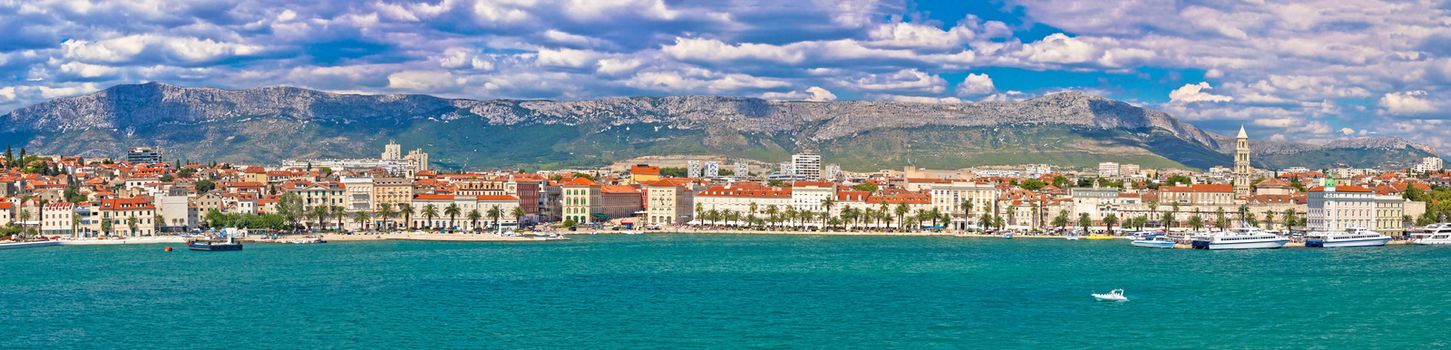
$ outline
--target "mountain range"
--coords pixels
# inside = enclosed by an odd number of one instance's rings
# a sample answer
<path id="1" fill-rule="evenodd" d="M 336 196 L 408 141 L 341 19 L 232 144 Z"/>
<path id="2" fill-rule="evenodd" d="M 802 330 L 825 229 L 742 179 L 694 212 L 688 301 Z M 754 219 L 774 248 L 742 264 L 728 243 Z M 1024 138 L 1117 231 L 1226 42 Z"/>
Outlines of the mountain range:
<path id="1" fill-rule="evenodd" d="M 1106 98 L 1073 92 L 1057 93 L 1022 101 L 939 104 L 872 101 L 805 102 L 717 96 L 627 97 L 574 101 L 500 99 L 478 100 L 399 94 L 377 95 L 340 94 L 290 87 L 270 87 L 236 90 L 148 83 L 114 86 L 91 94 L 54 99 L 0 115 L 0 143 L 26 147 L 35 153 L 117 156 L 130 146 L 162 146 L 170 159 L 275 164 L 285 159 L 375 157 L 389 140 L 430 152 L 432 163 L 445 168 L 553 168 L 605 165 L 641 156 L 712 155 L 771 162 L 785 160 L 793 153 L 810 149 L 849 170 L 865 171 L 909 165 L 940 169 L 1031 163 L 1088 166 L 1107 160 L 1159 168 L 1202 168 L 1231 164 L 1232 138 L 1209 133 L 1165 113 Z M 1255 166 L 1272 169 L 1295 166 L 1405 167 L 1435 153 L 1432 148 L 1393 138 L 1343 140 L 1323 145 L 1258 141 Z"/>

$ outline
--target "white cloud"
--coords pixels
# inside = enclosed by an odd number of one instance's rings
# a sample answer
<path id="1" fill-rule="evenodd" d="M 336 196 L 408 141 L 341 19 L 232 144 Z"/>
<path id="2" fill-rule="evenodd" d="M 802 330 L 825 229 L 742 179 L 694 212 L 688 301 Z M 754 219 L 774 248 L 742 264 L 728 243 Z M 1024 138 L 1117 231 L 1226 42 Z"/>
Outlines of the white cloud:
<path id="1" fill-rule="evenodd" d="M 905 69 L 889 74 L 870 74 L 856 80 L 852 87 L 862 90 L 877 91 L 915 91 L 929 93 L 942 93 L 945 89 L 946 81 L 939 76 L 931 74 L 915 69 Z"/>
<path id="2" fill-rule="evenodd" d="M 1356 133 L 1356 130 L 1351 128 L 1342 128 L 1341 130 L 1340 128 L 1340 133 L 1344 135 L 1352 135 Z"/>
<path id="3" fill-rule="evenodd" d="M 987 95 L 996 92 L 996 89 L 993 80 L 985 73 L 981 74 L 970 74 L 957 86 L 956 93 L 959 96 L 972 96 Z"/>
<path id="4" fill-rule="evenodd" d="M 211 61 L 226 57 L 251 55 L 262 52 L 262 47 L 254 45 L 232 43 L 189 37 L 173 37 L 149 34 L 137 34 L 93 41 L 75 39 L 67 40 L 61 46 L 64 57 L 88 63 L 123 63 L 132 61 L 147 52 L 154 52 L 159 59 L 180 61 L 182 63 L 195 63 Z"/>
<path id="5" fill-rule="evenodd" d="M 1184 103 L 1201 102 L 1228 102 L 1234 100 L 1231 96 L 1215 95 L 1208 92 L 1211 88 L 1207 82 L 1201 82 L 1197 84 L 1187 84 L 1170 92 L 1169 94 L 1171 102 L 1180 102 Z"/>
<path id="6" fill-rule="evenodd" d="M 68 62 L 60 65 L 60 71 L 69 75 L 84 78 L 97 78 L 110 76 L 118 73 L 121 70 L 113 67 L 75 62 Z"/>
<path id="7" fill-rule="evenodd" d="M 1086 42 L 1077 38 L 1070 37 L 1062 33 L 1055 33 L 1045 37 L 1039 41 L 1024 46 L 1023 53 L 1027 59 L 1036 62 L 1069 64 L 1090 62 L 1098 58 L 1101 50 Z"/>
<path id="8" fill-rule="evenodd" d="M 936 27 L 915 23 L 898 22 L 879 25 L 868 33 L 868 37 L 872 40 L 867 45 L 878 47 L 897 48 L 944 49 L 961 48 L 974 38 L 974 33 L 969 29 L 963 26 L 955 26 L 948 30 L 943 30 Z"/>
<path id="9" fill-rule="evenodd" d="M 836 100 L 837 96 L 828 90 L 813 85 L 804 91 L 792 91 L 783 93 L 779 92 L 766 92 L 760 96 L 765 99 L 775 100 L 798 101 L 823 102 L 827 102 Z"/>
<path id="10" fill-rule="evenodd" d="M 5 87 L 0 87 L 0 102 L 7 102 L 16 99 L 16 88 L 12 86 L 7 86 Z"/>
<path id="11" fill-rule="evenodd" d="M 402 71 L 388 75 L 388 88 L 417 92 L 447 92 L 456 90 L 466 83 L 462 78 L 458 78 L 445 71 Z"/>
<path id="12" fill-rule="evenodd" d="M 542 65 L 546 66 L 576 68 L 591 67 L 595 66 L 596 62 L 604 56 L 602 53 L 588 50 L 564 49 L 547 49 L 538 51 L 538 62 Z"/>
<path id="13" fill-rule="evenodd" d="M 1437 110 L 1436 106 L 1426 98 L 1429 94 L 1423 90 L 1412 90 L 1414 91 L 1394 92 L 1387 93 L 1380 98 L 1379 105 L 1384 112 L 1395 115 L 1411 115 L 1429 113 Z"/>
<path id="14" fill-rule="evenodd" d="M 494 67 L 494 63 L 487 58 L 469 49 L 455 47 L 446 49 L 439 59 L 439 65 L 444 68 L 457 69 L 492 70 Z"/>

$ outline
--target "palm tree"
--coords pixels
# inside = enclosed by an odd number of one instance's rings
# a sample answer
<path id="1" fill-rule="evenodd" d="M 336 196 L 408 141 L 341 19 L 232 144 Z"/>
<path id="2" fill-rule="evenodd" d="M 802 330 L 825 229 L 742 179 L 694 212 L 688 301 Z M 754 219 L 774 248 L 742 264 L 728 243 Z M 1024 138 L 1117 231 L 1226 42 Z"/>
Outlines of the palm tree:
<path id="1" fill-rule="evenodd" d="M 933 206 L 929 212 L 931 217 L 932 225 L 934 228 L 938 226 L 938 220 L 942 215 L 941 210 Z"/>
<path id="2" fill-rule="evenodd" d="M 434 223 L 434 218 L 438 217 L 439 213 L 437 207 L 433 204 L 426 204 L 423 208 L 421 214 L 424 215 L 427 220 L 427 225 L 428 229 L 433 229 Z"/>
<path id="3" fill-rule="evenodd" d="M 1223 207 L 1218 207 L 1216 210 L 1216 218 L 1214 223 L 1216 227 L 1222 231 L 1229 227 L 1229 221 L 1225 214 Z"/>
<path id="4" fill-rule="evenodd" d="M 108 236 L 114 236 L 114 226 L 113 222 L 111 218 L 107 217 L 102 219 L 101 224 L 101 229 L 103 233 Z"/>
<path id="5" fill-rule="evenodd" d="M 1111 213 L 1105 216 L 1102 220 L 1106 227 L 1109 234 L 1113 235 L 1112 229 L 1115 224 L 1118 224 L 1119 219 L 1115 214 Z"/>
<path id="6" fill-rule="evenodd" d="M 451 229 L 456 227 L 455 223 L 457 216 L 461 214 L 461 210 L 456 203 L 450 203 L 444 210 L 445 215 L 449 216 L 449 228 Z"/>
<path id="7" fill-rule="evenodd" d="M 516 227 L 520 227 L 522 223 L 522 217 L 526 215 L 525 211 L 521 206 L 516 206 L 512 209 L 510 214 L 514 217 L 515 221 Z"/>
<path id="8" fill-rule="evenodd" d="M 337 222 L 337 226 L 338 230 L 342 230 L 343 226 L 343 222 L 347 216 L 347 212 L 345 207 L 340 206 L 331 206 L 332 215 L 333 215 Z"/>
<path id="9" fill-rule="evenodd" d="M 1197 215 L 1191 217 L 1188 221 L 1189 226 L 1193 227 L 1197 231 L 1201 230 L 1204 225 L 1203 221 L 1201 217 Z"/>
<path id="10" fill-rule="evenodd" d="M 787 205 L 783 213 L 785 220 L 793 224 L 794 224 L 796 218 L 799 217 L 796 209 L 793 206 Z"/>
<path id="11" fill-rule="evenodd" d="M 128 234 L 132 236 L 136 235 L 138 225 L 138 221 L 136 217 L 132 216 L 127 218 L 126 221 L 129 230 Z"/>
<path id="12" fill-rule="evenodd" d="M 1265 215 L 1263 222 L 1267 229 L 1273 229 L 1275 213 L 1274 211 L 1267 211 L 1263 214 Z"/>
<path id="13" fill-rule="evenodd" d="M 754 201 L 749 203 L 749 213 L 753 215 L 757 213 L 758 211 L 758 204 Z"/>
<path id="14" fill-rule="evenodd" d="M 1080 213 L 1078 221 L 1079 226 L 1083 229 L 1083 232 L 1087 233 L 1090 226 L 1091 226 L 1092 222 L 1091 218 L 1088 213 Z"/>
<path id="15" fill-rule="evenodd" d="M 397 211 L 395 211 L 393 205 L 390 203 L 381 203 L 376 210 L 377 216 L 383 220 L 385 230 L 388 226 L 389 220 L 397 216 Z"/>
<path id="16" fill-rule="evenodd" d="M 329 207 L 320 205 L 313 207 L 310 211 L 312 217 L 318 220 L 318 224 L 319 230 L 325 229 L 325 220 L 332 217 L 332 213 Z"/>
<path id="17" fill-rule="evenodd" d="M 830 217 L 831 209 L 836 203 L 833 197 L 827 197 L 822 199 L 821 203 L 825 210 L 825 214 L 829 215 L 822 215 L 823 227 L 826 223 L 826 219 Z"/>
<path id="18" fill-rule="evenodd" d="M 475 209 L 471 209 L 466 215 L 466 216 L 470 223 L 473 231 L 479 231 L 478 221 L 483 217 L 479 210 Z"/>
<path id="19" fill-rule="evenodd" d="M 1052 225 L 1059 227 L 1060 231 L 1066 231 L 1066 227 L 1069 222 L 1068 216 L 1069 214 L 1068 210 L 1064 209 L 1059 211 L 1058 215 L 1052 220 Z"/>
<path id="20" fill-rule="evenodd" d="M 366 223 L 371 220 L 369 212 L 365 211 L 360 211 L 353 213 L 353 221 L 359 226 L 359 230 L 366 230 Z"/>
<path id="21" fill-rule="evenodd" d="M 1283 215 L 1286 228 L 1287 231 L 1292 231 L 1294 226 L 1298 223 L 1296 214 L 1295 210 L 1292 208 L 1285 210 Z"/>
<path id="22" fill-rule="evenodd" d="M 979 219 L 980 225 L 985 232 L 990 229 L 993 222 L 994 217 L 989 213 L 985 209 Z"/>
<path id="23" fill-rule="evenodd" d="M 1170 219 L 1166 221 L 1177 226 L 1177 215 L 1180 210 L 1180 204 L 1177 202 L 1173 202 L 1171 205 L 1171 214 Z"/>
<path id="24" fill-rule="evenodd" d="M 967 199 L 963 199 L 959 205 L 964 213 L 964 231 L 968 222 L 971 218 L 974 205 L 971 200 Z"/>
<path id="25" fill-rule="evenodd" d="M 1146 204 L 1150 212 L 1150 217 L 1158 217 L 1158 203 L 1155 201 L 1150 201 Z"/>
<path id="26" fill-rule="evenodd" d="M 400 215 L 403 217 L 406 226 L 410 229 L 414 228 L 413 222 L 411 221 L 411 217 L 416 213 L 416 209 L 409 203 L 398 203 L 396 206 Z"/>
<path id="27" fill-rule="evenodd" d="M 771 224 L 772 228 L 774 228 L 776 223 L 779 219 L 780 211 L 776 204 L 772 204 L 767 206 L 765 211 Z"/>
<path id="28" fill-rule="evenodd" d="M 499 227 L 499 220 L 504 214 L 500 207 L 497 205 L 493 205 L 487 210 L 486 215 L 493 220 L 493 228 L 498 229 Z"/>
<path id="29" fill-rule="evenodd" d="M 904 220 L 905 216 L 910 210 L 906 203 L 899 203 L 895 209 L 895 213 L 898 219 L 898 229 L 900 230 L 905 229 L 904 223 L 905 224 Z"/>

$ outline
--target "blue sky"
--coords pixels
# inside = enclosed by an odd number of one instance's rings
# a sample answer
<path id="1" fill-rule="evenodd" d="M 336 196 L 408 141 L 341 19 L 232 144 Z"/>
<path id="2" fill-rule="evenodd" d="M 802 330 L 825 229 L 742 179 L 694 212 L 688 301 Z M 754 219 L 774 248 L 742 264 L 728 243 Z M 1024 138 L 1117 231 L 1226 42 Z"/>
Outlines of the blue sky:
<path id="1" fill-rule="evenodd" d="M 943 103 L 1019 100 L 1065 90 L 1083 91 L 1163 110 L 1208 130 L 1228 134 L 1244 124 L 1255 138 L 1323 142 L 1342 138 L 1396 136 L 1437 147 L 1443 153 L 1451 148 L 1451 101 L 1451 2 L 1352 0 L 1280 1 L 1152 1 L 986 0 L 982 1 L 768 0 L 675 1 L 663 0 L 566 0 L 176 1 L 0 0 L 0 100 L 0 113 L 52 98 L 93 92 L 115 84 L 160 81 L 179 85 L 233 88 L 286 85 L 353 93 L 423 93 L 449 97 L 583 99 L 617 96 L 724 95 L 786 100 L 878 100 Z"/>

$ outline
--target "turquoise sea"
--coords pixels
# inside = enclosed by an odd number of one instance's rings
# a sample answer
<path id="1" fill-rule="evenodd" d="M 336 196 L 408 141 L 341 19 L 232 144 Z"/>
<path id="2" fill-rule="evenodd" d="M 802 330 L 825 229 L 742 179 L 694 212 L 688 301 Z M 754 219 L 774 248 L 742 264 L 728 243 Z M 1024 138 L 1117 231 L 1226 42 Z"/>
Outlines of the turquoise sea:
<path id="1" fill-rule="evenodd" d="M 935 237 L 830 237 L 701 235 L 576 236 L 573 241 L 518 244 L 419 242 L 365 242 L 300 245 L 249 244 L 243 252 L 163 252 L 162 246 L 54 247 L 0 251 L 0 348 L 591 348 L 1040 348 L 1443 348 L 1451 346 L 1451 247 L 1396 246 L 1376 249 L 1245 251 L 1155 250 L 1129 247 L 1125 241 L 1002 240 Z M 1088 294 L 1123 287 L 1132 301 L 1124 303 L 1095 302 Z"/>

